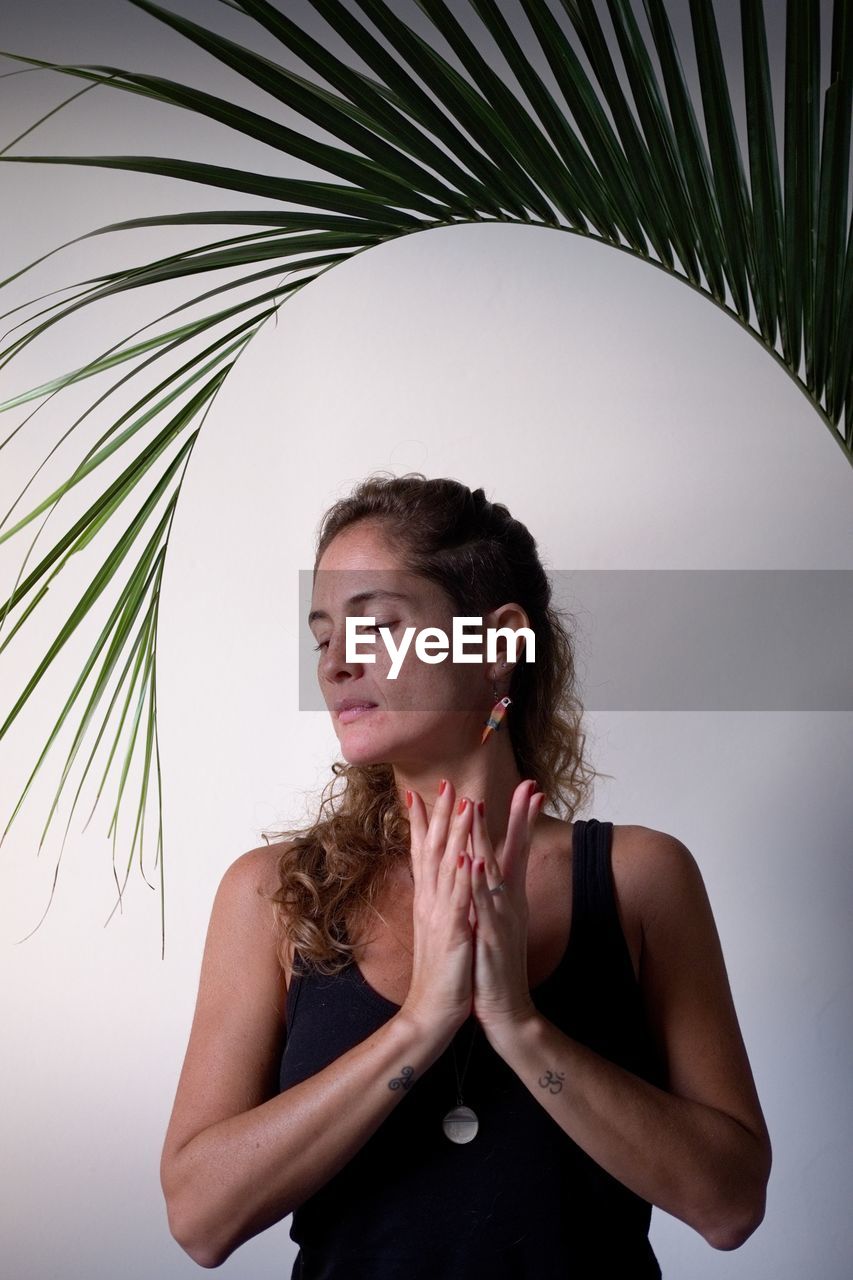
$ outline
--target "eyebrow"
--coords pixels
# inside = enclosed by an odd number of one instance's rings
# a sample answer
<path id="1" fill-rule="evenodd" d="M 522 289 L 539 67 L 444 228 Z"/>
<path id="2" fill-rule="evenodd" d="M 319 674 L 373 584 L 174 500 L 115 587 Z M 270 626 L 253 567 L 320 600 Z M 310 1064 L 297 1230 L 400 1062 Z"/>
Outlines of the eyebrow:
<path id="1" fill-rule="evenodd" d="M 366 590 L 350 596 L 346 602 L 347 605 L 360 604 L 367 601 L 380 598 L 411 602 L 412 597 L 404 593 L 387 590 Z M 308 622 L 309 628 L 314 621 L 321 619 L 330 619 L 330 615 L 322 610 L 312 610 L 308 616 Z"/>

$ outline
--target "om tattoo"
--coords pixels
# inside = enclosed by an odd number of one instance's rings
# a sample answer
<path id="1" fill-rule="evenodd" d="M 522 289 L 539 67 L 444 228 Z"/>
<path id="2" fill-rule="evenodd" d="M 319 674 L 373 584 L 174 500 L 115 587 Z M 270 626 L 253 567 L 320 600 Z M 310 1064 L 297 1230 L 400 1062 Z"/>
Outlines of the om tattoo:
<path id="1" fill-rule="evenodd" d="M 544 1076 L 540 1077 L 538 1083 L 544 1088 L 550 1088 L 550 1093 L 559 1093 L 562 1088 L 563 1082 L 565 1078 L 565 1072 L 556 1072 L 549 1070 L 545 1072 Z"/>

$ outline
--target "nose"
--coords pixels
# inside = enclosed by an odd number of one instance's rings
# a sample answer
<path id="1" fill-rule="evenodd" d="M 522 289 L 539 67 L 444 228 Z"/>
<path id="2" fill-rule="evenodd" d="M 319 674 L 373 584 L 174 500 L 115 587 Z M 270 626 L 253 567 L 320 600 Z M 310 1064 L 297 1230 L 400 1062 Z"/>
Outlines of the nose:
<path id="1" fill-rule="evenodd" d="M 319 674 L 322 679 L 330 683 L 338 682 L 343 675 L 356 676 L 362 675 L 364 663 L 360 661 L 346 662 L 346 651 L 345 634 L 342 630 L 339 634 L 333 635 L 329 638 L 326 648 L 322 651 L 318 668 Z"/>

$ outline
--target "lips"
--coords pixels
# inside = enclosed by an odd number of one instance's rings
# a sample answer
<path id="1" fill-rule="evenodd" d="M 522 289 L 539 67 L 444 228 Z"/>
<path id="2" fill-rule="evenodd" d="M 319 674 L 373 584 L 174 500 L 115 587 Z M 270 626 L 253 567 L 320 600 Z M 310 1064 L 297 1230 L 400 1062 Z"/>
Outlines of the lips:
<path id="1" fill-rule="evenodd" d="M 339 720 L 346 723 L 371 710 L 375 709 L 376 705 L 370 700 L 351 696 L 342 699 L 335 703 L 335 712 Z"/>
<path id="2" fill-rule="evenodd" d="M 353 702 L 348 705 L 344 705 L 342 709 L 338 712 L 338 720 L 343 723 L 348 723 L 367 714 L 376 709 L 376 705 L 369 703 L 361 703 Z"/>

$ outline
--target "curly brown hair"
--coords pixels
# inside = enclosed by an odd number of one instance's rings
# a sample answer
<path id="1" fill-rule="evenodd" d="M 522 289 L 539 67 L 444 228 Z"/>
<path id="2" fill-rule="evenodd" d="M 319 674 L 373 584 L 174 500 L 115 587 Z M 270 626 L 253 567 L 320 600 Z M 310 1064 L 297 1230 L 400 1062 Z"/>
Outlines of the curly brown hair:
<path id="1" fill-rule="evenodd" d="M 594 777 L 603 776 L 584 761 L 583 710 L 577 695 L 573 646 L 561 614 L 551 605 L 552 589 L 530 532 L 503 504 L 488 501 L 482 488 L 472 491 L 459 481 L 410 472 L 401 476 L 375 471 L 327 510 L 320 523 L 315 553 L 314 574 L 328 545 L 342 530 L 364 520 L 378 525 L 399 551 L 402 568 L 440 585 L 459 614 L 481 617 L 505 602 L 515 602 L 525 609 L 536 638 L 536 662 L 517 662 L 511 680 L 512 711 L 505 722 L 520 775 L 535 778 L 549 805 L 562 810 L 570 821 L 588 800 Z M 309 827 L 262 832 L 265 842 L 285 843 L 277 864 L 279 886 L 271 897 L 279 931 L 278 954 L 283 967 L 288 944 L 320 973 L 336 974 L 353 960 L 358 921 L 373 908 L 390 867 L 409 856 L 409 820 L 401 805 L 391 764 L 354 765 L 338 759 L 331 766 L 332 778 L 322 792 L 318 817 Z M 334 790 L 337 778 L 344 778 L 343 788 Z"/>

